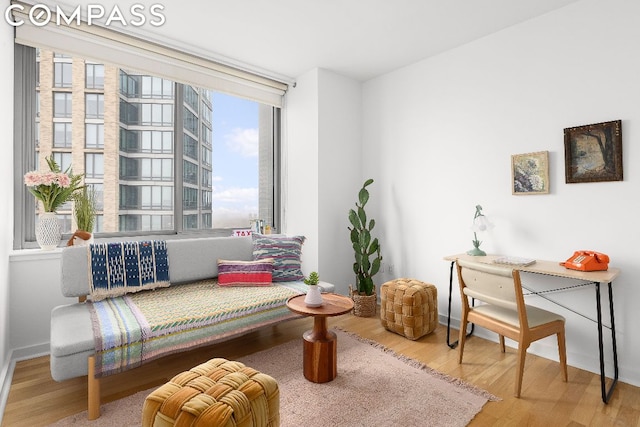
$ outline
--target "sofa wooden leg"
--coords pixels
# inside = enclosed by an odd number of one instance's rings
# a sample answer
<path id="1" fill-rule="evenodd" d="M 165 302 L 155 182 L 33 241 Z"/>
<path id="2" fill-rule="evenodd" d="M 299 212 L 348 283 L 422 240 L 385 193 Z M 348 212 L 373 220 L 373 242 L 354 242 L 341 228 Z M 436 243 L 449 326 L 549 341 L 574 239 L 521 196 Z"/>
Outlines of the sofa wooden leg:
<path id="1" fill-rule="evenodd" d="M 95 377 L 95 356 L 89 356 L 88 359 L 88 420 L 94 420 L 100 417 L 100 379 Z"/>

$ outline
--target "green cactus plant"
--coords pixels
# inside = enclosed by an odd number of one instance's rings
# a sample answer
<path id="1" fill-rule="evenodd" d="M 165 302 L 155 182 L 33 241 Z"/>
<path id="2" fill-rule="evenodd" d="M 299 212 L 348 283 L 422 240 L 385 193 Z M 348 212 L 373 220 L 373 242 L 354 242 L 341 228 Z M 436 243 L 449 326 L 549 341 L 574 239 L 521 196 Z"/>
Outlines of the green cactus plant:
<path id="1" fill-rule="evenodd" d="M 353 266 L 353 270 L 356 276 L 356 289 L 359 294 L 364 295 L 372 295 L 375 291 L 375 287 L 373 281 L 373 276 L 379 272 L 381 265 L 382 258 L 378 238 L 372 238 L 371 231 L 375 226 L 375 220 L 370 218 L 367 223 L 367 215 L 365 210 L 365 206 L 369 199 L 369 193 L 366 187 L 373 183 L 373 179 L 367 179 L 364 183 L 358 194 L 358 202 L 356 202 L 356 209 L 349 209 L 349 220 L 352 226 L 347 228 L 350 230 L 350 237 L 354 251 L 355 259 Z"/>

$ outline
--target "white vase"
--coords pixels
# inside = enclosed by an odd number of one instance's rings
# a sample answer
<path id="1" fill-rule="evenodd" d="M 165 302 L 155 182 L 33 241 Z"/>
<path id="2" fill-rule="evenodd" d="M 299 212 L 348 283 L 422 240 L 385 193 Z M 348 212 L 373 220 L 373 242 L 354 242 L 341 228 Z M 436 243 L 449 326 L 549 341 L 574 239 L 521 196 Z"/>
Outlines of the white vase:
<path id="1" fill-rule="evenodd" d="M 56 212 L 44 212 L 39 214 L 38 222 L 37 222 L 35 230 L 36 240 L 43 251 L 44 250 L 53 250 L 60 244 L 61 236 L 61 231 Z"/>
<path id="2" fill-rule="evenodd" d="M 308 290 L 304 300 L 305 304 L 309 307 L 318 307 L 322 305 L 323 301 L 319 285 L 308 285 Z"/>

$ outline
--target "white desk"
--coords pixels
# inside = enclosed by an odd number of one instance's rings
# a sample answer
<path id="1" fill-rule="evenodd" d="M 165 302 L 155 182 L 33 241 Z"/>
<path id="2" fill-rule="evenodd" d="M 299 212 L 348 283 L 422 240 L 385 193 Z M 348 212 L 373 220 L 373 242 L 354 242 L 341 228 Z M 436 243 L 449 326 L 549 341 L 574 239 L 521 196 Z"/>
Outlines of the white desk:
<path id="1" fill-rule="evenodd" d="M 620 270 L 616 268 L 610 268 L 606 271 L 585 272 L 567 269 L 555 261 L 537 260 L 534 264 L 527 266 L 513 266 L 514 269 L 524 272 L 577 280 L 584 282 L 580 286 L 594 286 L 596 291 L 596 304 L 600 365 L 601 392 L 603 402 L 608 403 L 618 379 L 618 368 L 612 286 L 612 282 L 619 275 Z M 608 295 L 609 303 L 614 370 L 614 375 L 610 387 L 607 391 L 604 361 L 602 313 L 600 283 L 606 283 L 608 287 Z M 450 343 L 450 323 L 453 276 L 453 268 L 457 259 L 493 264 L 493 260 L 499 257 L 498 255 L 472 256 L 465 254 L 457 254 L 444 257 L 444 259 L 451 262 L 449 286 L 449 295 L 447 321 L 447 345 L 453 349 L 458 345 L 457 341 Z M 544 296 L 541 292 L 536 292 L 523 285 L 526 290 L 575 313 L 585 316 Z M 468 335 L 473 334 L 473 324 Z"/>

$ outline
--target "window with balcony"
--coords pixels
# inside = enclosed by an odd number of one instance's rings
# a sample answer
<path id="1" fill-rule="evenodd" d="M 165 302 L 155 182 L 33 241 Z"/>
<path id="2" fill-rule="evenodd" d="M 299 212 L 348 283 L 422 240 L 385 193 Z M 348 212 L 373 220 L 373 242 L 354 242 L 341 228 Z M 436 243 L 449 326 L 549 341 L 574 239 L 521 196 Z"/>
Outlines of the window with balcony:
<path id="1" fill-rule="evenodd" d="M 157 126 L 173 126 L 173 111 L 174 105 L 163 103 L 164 104 L 156 103 L 151 104 L 147 103 L 139 104 L 140 117 L 137 124 Z"/>
<path id="2" fill-rule="evenodd" d="M 198 165 L 188 161 L 184 159 L 183 164 L 183 181 L 190 184 L 198 184 Z"/>
<path id="3" fill-rule="evenodd" d="M 148 131 L 137 131 L 141 141 L 140 148 L 140 152 L 147 153 L 160 153 L 169 154 L 173 152 L 173 131 Z"/>
<path id="4" fill-rule="evenodd" d="M 198 215 L 196 214 L 188 214 L 183 216 L 183 228 L 186 230 L 193 230 L 198 229 Z"/>
<path id="5" fill-rule="evenodd" d="M 143 180 L 166 181 L 173 181 L 173 159 L 161 158 L 144 158 L 139 160 L 141 165 L 140 172 L 140 179 Z"/>
<path id="6" fill-rule="evenodd" d="M 141 81 L 141 98 L 172 99 L 174 96 L 173 92 L 174 88 L 174 84 L 171 80 L 150 76 L 139 76 L 139 80 Z"/>
<path id="7" fill-rule="evenodd" d="M 201 192 L 202 196 L 202 205 L 203 209 L 211 209 L 212 205 L 212 192 L 207 190 L 204 190 Z"/>
<path id="8" fill-rule="evenodd" d="M 173 187 L 167 186 L 141 186 L 140 189 L 141 198 L 140 209 L 169 210 L 173 209 Z"/>
<path id="9" fill-rule="evenodd" d="M 203 168 L 201 173 L 202 177 L 201 184 L 203 188 L 211 188 L 212 186 L 212 172 L 209 170 Z"/>
<path id="10" fill-rule="evenodd" d="M 184 107 L 183 110 L 184 124 L 184 128 L 189 131 L 194 135 L 198 136 L 198 129 L 199 121 L 196 115 L 188 108 Z"/>
<path id="11" fill-rule="evenodd" d="M 198 161 L 198 148 L 201 144 L 197 140 L 186 133 L 183 134 L 184 148 L 184 152 L 185 156 L 189 157 L 194 160 Z"/>
<path id="12" fill-rule="evenodd" d="M 186 187 L 183 190 L 183 206 L 184 210 L 193 210 L 197 209 L 198 205 L 198 190 L 194 188 Z"/>
<path id="13" fill-rule="evenodd" d="M 192 109 L 197 110 L 198 106 L 199 96 L 197 90 L 193 88 L 193 87 L 189 85 L 185 85 L 184 89 L 185 97 L 185 103 L 191 107 Z"/>

